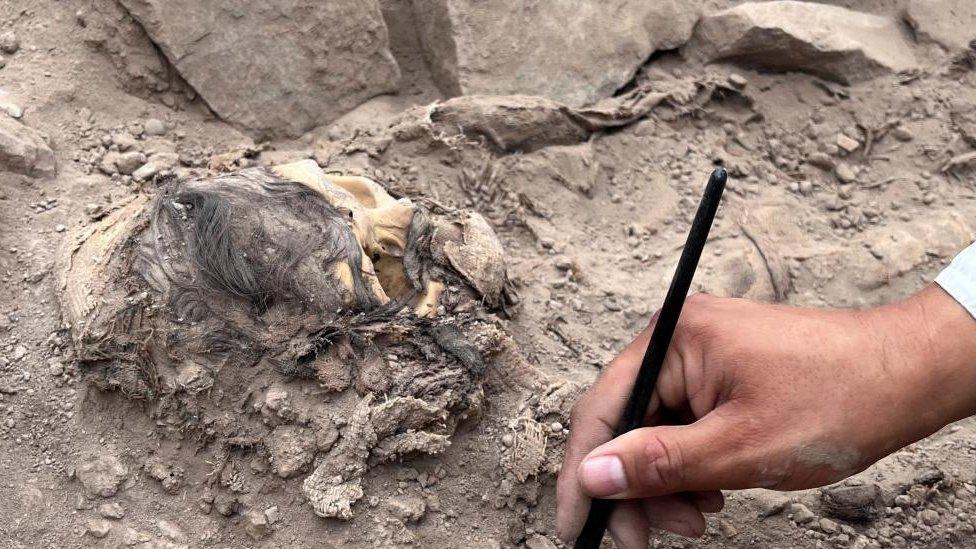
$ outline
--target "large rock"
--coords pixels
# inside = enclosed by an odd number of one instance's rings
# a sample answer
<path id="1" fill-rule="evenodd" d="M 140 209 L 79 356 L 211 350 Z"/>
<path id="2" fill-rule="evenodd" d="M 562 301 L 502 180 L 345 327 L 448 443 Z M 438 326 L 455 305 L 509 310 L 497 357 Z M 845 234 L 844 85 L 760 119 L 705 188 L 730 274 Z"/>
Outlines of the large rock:
<path id="1" fill-rule="evenodd" d="M 858 12 L 835 6 L 788 0 L 750 2 L 703 17 L 695 29 L 694 36 L 684 49 L 686 56 L 704 61 L 730 61 L 762 69 L 781 71 L 803 71 L 843 83 L 849 83 L 912 68 L 917 64 L 912 50 L 897 22 L 890 18 Z"/>
<path id="2" fill-rule="evenodd" d="M 56 169 L 55 159 L 52 151 L 38 132 L 3 113 L 0 113 L 0 171 L 8 171 L 33 176 L 42 176 L 55 174 Z"/>
<path id="3" fill-rule="evenodd" d="M 914 30 L 917 37 L 921 40 L 936 43 L 951 51 L 968 49 L 970 41 L 976 39 L 976 3 L 972 0 L 911 0 L 906 7 L 905 17 Z"/>
<path id="4" fill-rule="evenodd" d="M 399 80 L 399 69 L 388 48 L 387 30 L 376 0 L 207 0 L 120 0 L 185 79 L 221 118 L 260 136 L 296 136 L 313 127 L 327 123 L 375 95 L 395 91 Z"/>
<path id="5" fill-rule="evenodd" d="M 450 95 L 493 94 L 499 95 L 520 94 L 544 96 L 573 106 L 579 106 L 610 95 L 631 79 L 638 67 L 655 51 L 678 48 L 687 40 L 698 17 L 697 1 L 659 0 L 606 0 L 602 2 L 581 2 L 573 0 L 522 1 L 518 0 L 413 0 L 420 28 L 421 41 L 436 81 L 443 91 Z"/>

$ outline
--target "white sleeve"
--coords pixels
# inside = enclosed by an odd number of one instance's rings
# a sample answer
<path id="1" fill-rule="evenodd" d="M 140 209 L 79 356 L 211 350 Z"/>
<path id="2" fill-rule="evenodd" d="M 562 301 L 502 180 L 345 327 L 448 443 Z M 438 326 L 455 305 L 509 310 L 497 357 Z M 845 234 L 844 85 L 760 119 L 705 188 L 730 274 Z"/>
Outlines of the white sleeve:
<path id="1" fill-rule="evenodd" d="M 935 282 L 963 306 L 972 316 L 976 317 L 976 242 L 957 255 L 950 264 L 936 277 Z"/>

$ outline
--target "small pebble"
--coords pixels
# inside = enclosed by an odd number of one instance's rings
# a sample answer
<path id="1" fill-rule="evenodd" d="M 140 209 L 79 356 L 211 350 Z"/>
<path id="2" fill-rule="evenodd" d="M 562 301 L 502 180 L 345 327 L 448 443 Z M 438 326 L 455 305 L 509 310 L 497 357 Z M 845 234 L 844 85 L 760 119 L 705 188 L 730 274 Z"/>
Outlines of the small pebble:
<path id="1" fill-rule="evenodd" d="M 125 515 L 125 510 L 121 504 L 114 502 L 100 504 L 97 511 L 102 517 L 110 519 L 122 519 Z"/>
<path id="2" fill-rule="evenodd" d="M 271 528 L 269 522 L 265 513 L 254 510 L 250 510 L 244 514 L 244 529 L 248 536 L 255 540 L 260 540 L 271 534 Z"/>
<path id="3" fill-rule="evenodd" d="M 848 153 L 852 153 L 860 147 L 860 143 L 856 140 L 842 133 L 839 133 L 836 138 L 836 145 L 841 149 Z"/>
<path id="4" fill-rule="evenodd" d="M 554 258 L 554 265 L 558 270 L 563 271 L 570 271 L 573 267 L 573 263 L 571 259 L 563 255 L 559 255 Z"/>
<path id="5" fill-rule="evenodd" d="M 269 524 L 272 525 L 280 521 L 281 515 L 278 506 L 272 506 L 265 510 L 265 515 Z"/>
<path id="6" fill-rule="evenodd" d="M 154 118 L 150 118 L 145 121 L 144 128 L 145 134 L 149 135 L 158 136 L 166 134 L 166 128 L 163 122 Z"/>
<path id="7" fill-rule="evenodd" d="M 93 537 L 99 539 L 106 537 L 112 528 L 112 523 L 107 520 L 101 519 L 91 519 L 86 526 L 86 532 Z"/>
<path id="8" fill-rule="evenodd" d="M 829 519 L 825 518 L 821 518 L 818 524 L 822 532 L 829 534 L 833 534 L 839 532 L 839 527 L 837 523 Z"/>
<path id="9" fill-rule="evenodd" d="M 388 499 L 387 505 L 394 516 L 405 522 L 416 522 L 420 520 L 426 512 L 426 503 L 422 498 L 410 496 L 399 496 Z"/>
<path id="10" fill-rule="evenodd" d="M 938 512 L 934 510 L 930 509 L 922 510 L 918 515 L 921 520 L 925 525 L 932 526 L 937 525 L 940 521 L 940 516 Z"/>
<path id="11" fill-rule="evenodd" d="M 798 503 L 790 504 L 789 512 L 793 521 L 799 524 L 805 524 L 816 519 L 816 516 L 806 505 Z"/>
<path id="12" fill-rule="evenodd" d="M 0 35 L 0 50 L 9 55 L 17 52 L 21 46 L 18 38 L 11 30 Z"/>
<path id="13" fill-rule="evenodd" d="M 914 137 L 913 133 L 909 129 L 904 126 L 899 125 L 895 127 L 892 131 L 892 135 L 898 140 L 904 142 L 911 141 Z"/>
<path id="14" fill-rule="evenodd" d="M 525 547 L 528 549 L 556 549 L 555 544 L 546 537 L 539 534 L 535 533 L 525 541 Z"/>
<path id="15" fill-rule="evenodd" d="M 729 74 L 728 80 L 730 84 L 737 88 L 744 88 L 748 83 L 747 79 L 741 75 L 736 73 Z"/>

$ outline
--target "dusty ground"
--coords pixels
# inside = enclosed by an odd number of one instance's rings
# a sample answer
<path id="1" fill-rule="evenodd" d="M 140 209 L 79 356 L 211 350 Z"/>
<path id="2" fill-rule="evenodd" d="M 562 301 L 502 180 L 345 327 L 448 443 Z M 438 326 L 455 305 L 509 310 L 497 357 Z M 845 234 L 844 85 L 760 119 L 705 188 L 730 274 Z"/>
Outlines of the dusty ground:
<path id="1" fill-rule="evenodd" d="M 729 166 L 733 179 L 695 285 L 710 292 L 813 306 L 864 306 L 896 300 L 924 286 L 972 238 L 976 199 L 973 171 L 964 165 L 943 170 L 948 160 L 973 144 L 976 73 L 932 52 L 922 52 L 923 70 L 842 88 L 803 74 L 763 74 L 732 66 L 690 67 L 674 52 L 656 56 L 632 84 L 681 93 L 708 79 L 732 84 L 700 105 L 678 100 L 623 128 L 595 133 L 577 143 L 512 155 L 474 137 L 452 145 L 394 139 L 384 130 L 404 108 L 438 100 L 408 25 L 393 25 L 390 40 L 407 82 L 400 94 L 376 99 L 338 122 L 297 140 L 265 143 L 241 162 L 260 165 L 312 156 L 325 168 L 368 175 L 396 192 L 483 212 L 507 247 L 510 273 L 519 286 L 521 305 L 512 319 L 499 320 L 528 362 L 551 379 L 588 383 L 646 321 L 664 292 L 705 178 L 715 162 Z M 216 118 L 178 82 L 155 92 L 111 55 L 113 33 L 98 25 L 103 2 L 66 0 L 57 2 L 0 2 L 0 31 L 13 31 L 21 43 L 0 71 L 0 87 L 24 110 L 23 121 L 46 134 L 59 164 L 56 176 L 41 179 L 0 172 L 0 419 L 0 547 L 379 547 L 561 547 L 554 535 L 554 476 L 544 472 L 514 484 L 503 463 L 516 418 L 539 408 L 539 396 L 515 384 L 492 383 L 482 417 L 463 423 L 444 454 L 378 465 L 367 473 L 366 494 L 349 522 L 318 518 L 302 496 L 301 477 L 284 480 L 271 473 L 259 451 L 237 456 L 246 491 L 224 506 L 209 477 L 217 448 L 171 431 L 148 415 L 148 405 L 88 387 L 73 368 L 56 296 L 58 249 L 66 235 L 132 193 L 151 192 L 153 185 L 101 172 L 98 165 L 114 134 L 129 133 L 140 151 L 177 153 L 182 168 L 203 170 L 213 155 L 255 145 L 252 140 Z M 855 523 L 824 508 L 820 491 L 786 494 L 753 491 L 733 494 L 702 540 L 656 539 L 655 547 L 973 547 L 976 542 L 976 422 L 968 419 L 886 459 L 857 477 L 857 483 L 882 489 L 877 518 Z M 117 457 L 123 468 L 117 493 L 109 498 L 89 495 L 77 478 L 79 464 L 93 458 Z M 313 382 L 280 382 L 299 401 L 321 398 Z M 568 425 L 549 426 L 549 451 L 558 453 Z M 322 396 L 340 410 L 356 395 Z M 165 123 L 163 135 L 146 134 L 149 119 Z M 859 9 L 890 9 L 892 2 L 860 4 Z M 388 13 L 404 9 L 403 3 L 387 2 Z M 227 414 L 253 413 L 229 404 Z M 268 525 L 255 524 L 254 511 L 266 517 Z M 837 147 L 855 141 L 850 153 Z"/>

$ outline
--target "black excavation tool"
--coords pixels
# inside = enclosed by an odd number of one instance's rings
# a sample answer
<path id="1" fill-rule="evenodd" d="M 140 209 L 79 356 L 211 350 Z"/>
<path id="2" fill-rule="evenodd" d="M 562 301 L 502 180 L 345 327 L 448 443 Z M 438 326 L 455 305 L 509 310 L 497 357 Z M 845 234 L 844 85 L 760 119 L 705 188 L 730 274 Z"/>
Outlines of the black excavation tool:
<path id="1" fill-rule="evenodd" d="M 723 193 L 728 173 L 722 168 L 717 168 L 712 173 L 706 186 L 669 288 L 662 306 L 628 401 L 614 435 L 616 437 L 640 427 L 652 395 L 687 294 Z M 601 542 L 614 506 L 614 500 L 594 499 L 584 526 L 574 545 L 574 549 L 597 549 Z"/>

